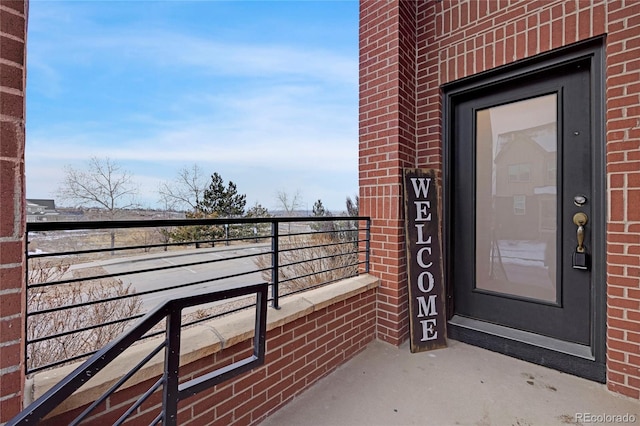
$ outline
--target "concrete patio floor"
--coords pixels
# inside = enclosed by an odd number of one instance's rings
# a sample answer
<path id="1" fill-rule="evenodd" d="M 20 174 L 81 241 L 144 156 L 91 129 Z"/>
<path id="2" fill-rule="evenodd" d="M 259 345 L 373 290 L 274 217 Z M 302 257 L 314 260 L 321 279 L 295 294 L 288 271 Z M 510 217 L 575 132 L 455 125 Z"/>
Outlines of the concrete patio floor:
<path id="1" fill-rule="evenodd" d="M 456 341 L 449 340 L 449 348 L 411 355 L 407 343 L 398 348 L 379 341 L 372 342 L 366 350 L 300 395 L 282 409 L 264 421 L 261 426 L 310 425 L 540 425 L 640 424 L 640 401 L 624 397 L 608 391 L 603 385 Z"/>

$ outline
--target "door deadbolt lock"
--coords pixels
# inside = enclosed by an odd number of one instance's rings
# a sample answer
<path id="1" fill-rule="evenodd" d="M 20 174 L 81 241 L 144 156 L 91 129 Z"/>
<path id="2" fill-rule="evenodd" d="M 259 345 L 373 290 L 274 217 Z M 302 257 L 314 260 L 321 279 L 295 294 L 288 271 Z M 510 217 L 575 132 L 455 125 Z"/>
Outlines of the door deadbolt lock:
<path id="1" fill-rule="evenodd" d="M 579 194 L 574 197 L 574 204 L 579 207 L 584 205 L 587 201 L 587 200 L 586 196 Z"/>

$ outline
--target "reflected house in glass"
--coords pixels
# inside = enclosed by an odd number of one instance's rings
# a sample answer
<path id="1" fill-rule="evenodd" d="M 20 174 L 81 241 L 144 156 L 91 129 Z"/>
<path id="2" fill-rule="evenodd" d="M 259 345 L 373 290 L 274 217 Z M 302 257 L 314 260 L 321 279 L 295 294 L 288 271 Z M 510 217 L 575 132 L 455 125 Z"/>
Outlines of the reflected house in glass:
<path id="1" fill-rule="evenodd" d="M 495 198 L 495 216 L 506 235 L 518 239 L 537 239 L 541 233 L 555 232 L 557 187 L 556 182 L 557 150 L 555 145 L 556 137 L 556 126 L 554 122 L 546 125 L 499 135 L 494 163 L 496 179 Z"/>
<path id="2" fill-rule="evenodd" d="M 478 180 L 476 186 L 477 213 L 476 240 L 476 288 L 502 292 L 552 301 L 556 300 L 556 222 L 557 184 L 556 179 L 558 142 L 555 115 L 556 95 L 542 97 L 477 111 L 476 119 L 478 159 Z M 528 121 L 518 120 L 520 111 L 527 111 Z"/>

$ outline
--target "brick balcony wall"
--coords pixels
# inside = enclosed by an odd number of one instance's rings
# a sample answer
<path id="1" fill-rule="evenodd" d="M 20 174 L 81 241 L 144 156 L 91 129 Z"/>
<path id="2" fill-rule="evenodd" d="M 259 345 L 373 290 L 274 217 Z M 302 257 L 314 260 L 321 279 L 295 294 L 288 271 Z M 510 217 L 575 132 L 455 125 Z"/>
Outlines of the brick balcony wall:
<path id="1" fill-rule="evenodd" d="M 22 319 L 24 311 L 23 285 L 24 277 L 24 245 L 25 217 L 23 213 L 25 204 L 24 186 L 25 112 L 25 52 L 27 4 L 23 1 L 0 0 L 0 423 L 5 422 L 20 411 L 23 397 L 22 393 L 24 378 L 23 370 L 24 330 Z"/>
<path id="2" fill-rule="evenodd" d="M 584 0 L 504 1 L 451 0 L 414 2 L 362 0 L 360 40 L 360 177 L 362 214 L 372 216 L 371 270 L 382 278 L 379 336 L 387 341 L 404 340 L 407 334 L 405 259 L 402 225 L 402 167 L 426 167 L 442 170 L 442 85 L 484 71 L 597 36 L 606 35 L 606 146 L 608 213 L 607 242 L 607 358 L 608 388 L 634 398 L 640 398 L 640 237 L 640 2 L 634 0 L 588 1 Z M 406 43 L 411 37 L 405 32 L 415 26 L 416 44 Z M 415 60 L 415 75 L 410 72 L 412 65 L 404 63 L 409 57 Z"/>
<path id="3" fill-rule="evenodd" d="M 374 339 L 378 280 L 370 276 L 361 277 L 333 284 L 333 288 L 323 288 L 300 294 L 293 302 L 288 298 L 282 299 L 282 310 L 276 314 L 271 308 L 267 316 L 268 326 L 265 364 L 226 382 L 182 401 L 178 405 L 178 425 L 249 425 L 258 423 L 287 403 L 317 381 L 360 352 Z M 230 339 L 223 349 L 215 349 L 212 354 L 200 356 L 180 367 L 180 380 L 189 380 L 252 355 L 252 333 L 242 333 Z M 145 379 L 110 396 L 83 424 L 92 425 L 112 424 L 145 392 L 159 379 L 158 375 L 144 375 Z M 162 400 L 162 392 L 156 392 L 131 415 L 125 423 L 130 425 L 149 424 L 159 414 Z M 85 409 L 87 405 L 70 409 L 62 406 L 62 412 L 47 418 L 39 424 L 56 426 L 69 423 Z M 248 330 L 253 330 L 253 312 L 240 312 L 234 316 L 220 318 L 219 322 L 231 330 L 243 329 L 242 324 L 249 324 Z M 318 293 L 340 294 L 343 287 L 353 288 L 354 282 L 368 282 L 366 287 L 356 284 L 361 290 L 347 292 L 334 301 L 308 302 L 319 299 Z M 210 329 L 205 333 L 198 334 L 200 340 L 208 340 L 215 332 Z M 278 320 L 272 325 L 274 315 L 284 315 L 286 319 Z M 126 363 L 121 368 L 131 367 L 127 361 L 120 361 Z M 92 402 L 92 397 L 79 397 Z M 237 316 L 249 319 L 236 321 Z M 150 342 L 152 348 L 158 343 Z"/>

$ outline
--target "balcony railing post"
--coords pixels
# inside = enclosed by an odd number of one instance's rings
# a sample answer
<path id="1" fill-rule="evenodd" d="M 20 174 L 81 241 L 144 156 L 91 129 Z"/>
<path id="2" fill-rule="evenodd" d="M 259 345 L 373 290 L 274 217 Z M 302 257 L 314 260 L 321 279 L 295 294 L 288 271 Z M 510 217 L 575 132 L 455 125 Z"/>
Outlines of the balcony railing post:
<path id="1" fill-rule="evenodd" d="M 365 264 L 365 273 L 369 273 L 370 261 L 370 235 L 371 223 L 371 219 L 367 219 L 366 222 L 366 230 L 365 251 L 365 257 L 366 255 Z"/>
<path id="2" fill-rule="evenodd" d="M 165 364 L 163 394 L 163 426 L 177 426 L 177 413 L 179 397 L 178 387 L 179 377 L 180 336 L 181 326 L 181 311 L 174 309 L 172 304 L 171 308 L 167 316 L 166 331 Z"/>
<path id="3" fill-rule="evenodd" d="M 271 229 L 272 243 L 271 241 L 272 261 L 272 307 L 276 309 L 280 309 L 279 304 L 279 297 L 278 293 L 279 281 L 279 222 L 275 219 L 271 224 Z"/>
<path id="4" fill-rule="evenodd" d="M 29 339 L 33 337 L 28 334 L 28 323 L 29 319 L 27 313 L 30 309 L 29 304 L 29 290 L 28 286 L 29 282 L 29 269 L 31 266 L 29 250 L 29 233 L 28 229 L 25 233 L 25 258 L 24 281 L 25 285 L 23 294 L 25 306 L 23 313 L 23 322 L 22 322 L 25 339 Z M 28 353 L 26 345 L 25 346 L 22 355 L 23 356 L 24 366 L 25 371 L 28 371 L 29 361 Z"/>

